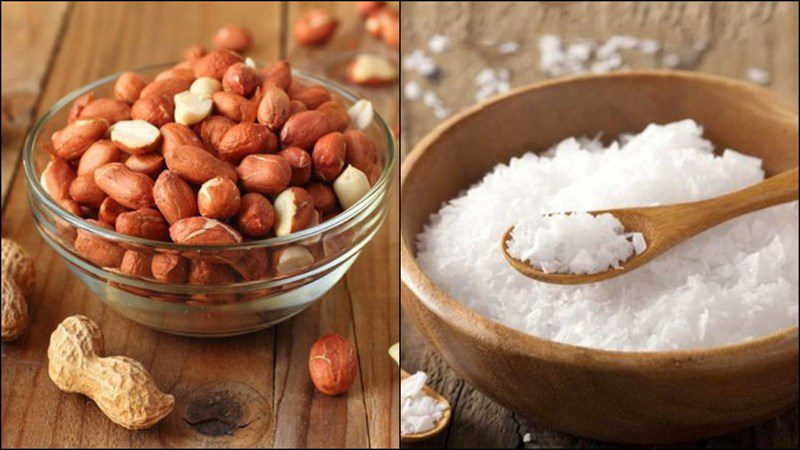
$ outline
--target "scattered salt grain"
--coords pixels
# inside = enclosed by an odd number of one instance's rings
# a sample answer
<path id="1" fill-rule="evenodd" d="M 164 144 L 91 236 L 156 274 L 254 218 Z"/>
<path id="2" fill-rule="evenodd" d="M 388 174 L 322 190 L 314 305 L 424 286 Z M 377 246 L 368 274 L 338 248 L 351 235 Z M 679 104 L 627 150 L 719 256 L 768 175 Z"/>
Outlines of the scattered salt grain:
<path id="1" fill-rule="evenodd" d="M 667 68 L 677 68 L 680 64 L 680 58 L 677 54 L 673 53 L 667 53 L 662 59 L 662 65 Z"/>
<path id="2" fill-rule="evenodd" d="M 547 339 L 587 347 L 627 351 L 647 351 L 700 348 L 741 342 L 798 324 L 798 202 L 781 205 L 744 215 L 700 234 L 632 272 L 604 282 L 577 286 L 559 286 L 536 282 L 516 272 L 504 259 L 497 243 L 505 230 L 519 219 L 521 211 L 536 213 L 598 210 L 685 202 L 719 196 L 761 181 L 765 177 L 759 159 L 730 150 L 715 155 L 713 145 L 702 137 L 702 128 L 690 120 L 663 125 L 651 125 L 637 135 L 625 136 L 607 146 L 587 139 L 567 139 L 543 155 L 529 153 L 498 166 L 481 181 L 447 203 L 434 215 L 418 238 L 418 262 L 427 275 L 448 294 L 479 313 L 515 329 Z"/>
<path id="3" fill-rule="evenodd" d="M 425 394 L 423 388 L 427 379 L 427 375 L 423 372 L 419 371 L 401 382 L 401 434 L 406 435 L 420 433 L 433 429 L 438 421 L 443 417 L 443 413 L 446 408 L 445 404 Z"/>
<path id="4" fill-rule="evenodd" d="M 761 85 L 768 85 L 771 81 L 771 77 L 768 71 L 758 68 L 750 68 L 747 72 L 747 76 L 748 80 L 754 83 Z"/>
<path id="5" fill-rule="evenodd" d="M 407 82 L 404 87 L 404 94 L 407 99 L 412 100 L 418 100 L 422 95 L 422 90 L 419 84 L 415 82 Z"/>
<path id="6" fill-rule="evenodd" d="M 428 46 L 431 52 L 438 54 L 445 52 L 451 48 L 451 42 L 449 37 L 442 35 L 435 35 L 430 38 L 428 42 Z"/>
<path id="7" fill-rule="evenodd" d="M 644 243 L 644 239 L 641 233 L 626 233 L 623 224 L 611 214 L 607 213 L 596 216 L 583 212 L 567 214 L 563 213 L 543 215 L 535 214 L 521 218 L 516 224 L 507 245 L 509 254 L 519 260 L 529 262 L 535 267 L 546 273 L 592 274 L 621 268 L 621 264 L 635 253 L 639 254 L 646 246 L 638 251 L 633 239 Z"/>
<path id="8" fill-rule="evenodd" d="M 498 53 L 505 55 L 506 54 L 512 54 L 518 51 L 520 47 L 519 43 L 512 41 L 508 41 L 498 45 L 497 49 Z"/>
<path id="9" fill-rule="evenodd" d="M 510 71 L 507 69 L 499 69 L 485 68 L 476 75 L 474 82 L 478 89 L 475 95 L 476 101 L 481 101 L 498 94 L 506 92 L 510 90 Z"/>
<path id="10" fill-rule="evenodd" d="M 661 45 L 658 41 L 650 39 L 644 39 L 639 42 L 639 49 L 642 53 L 647 54 L 655 54 L 661 50 Z"/>
<path id="11" fill-rule="evenodd" d="M 532 440 L 531 434 L 529 433 L 525 433 L 523 436 L 523 442 L 526 443 L 530 443 Z"/>
<path id="12" fill-rule="evenodd" d="M 418 49 L 414 51 L 402 58 L 402 68 L 406 71 L 416 72 L 423 76 L 430 78 L 430 77 L 434 77 L 439 73 L 439 68 L 435 61 L 430 57 L 426 55 L 424 51 Z"/>

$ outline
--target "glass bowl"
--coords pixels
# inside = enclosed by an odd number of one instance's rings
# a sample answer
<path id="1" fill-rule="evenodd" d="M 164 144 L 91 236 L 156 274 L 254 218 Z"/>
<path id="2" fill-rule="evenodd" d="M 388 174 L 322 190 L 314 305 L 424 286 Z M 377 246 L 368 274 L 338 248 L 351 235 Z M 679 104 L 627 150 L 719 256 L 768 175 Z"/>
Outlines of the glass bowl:
<path id="1" fill-rule="evenodd" d="M 374 141 L 382 163 L 382 174 L 371 190 L 353 206 L 318 225 L 290 235 L 240 243 L 228 246 L 188 246 L 132 237 L 101 227 L 68 212 L 44 191 L 38 180 L 50 157 L 46 150 L 52 133 L 66 126 L 68 110 L 73 100 L 92 90 L 96 96 L 113 96 L 113 86 L 119 74 L 113 74 L 73 91 L 60 100 L 36 122 L 25 142 L 23 160 L 24 174 L 36 227 L 47 242 L 66 262 L 68 266 L 88 288 L 110 307 L 125 316 L 153 329 L 175 334 L 203 337 L 227 336 L 247 333 L 270 327 L 299 313 L 326 293 L 347 271 L 365 246 L 378 231 L 386 215 L 389 191 L 396 161 L 396 148 L 393 132 L 376 112 L 372 123 L 364 130 Z M 103 267 L 94 252 L 77 252 L 74 245 L 77 235 L 103 247 L 138 251 L 150 256 L 162 254 L 178 255 L 185 264 L 203 264 L 211 270 L 229 270 L 237 281 L 217 284 L 170 283 L 123 274 L 116 267 Z M 294 69 L 293 77 L 307 85 L 322 85 L 348 107 L 360 98 L 337 84 Z M 151 79 L 174 64 L 162 64 L 134 70 Z M 279 273 L 272 262 L 283 255 L 296 255 L 295 262 Z"/>

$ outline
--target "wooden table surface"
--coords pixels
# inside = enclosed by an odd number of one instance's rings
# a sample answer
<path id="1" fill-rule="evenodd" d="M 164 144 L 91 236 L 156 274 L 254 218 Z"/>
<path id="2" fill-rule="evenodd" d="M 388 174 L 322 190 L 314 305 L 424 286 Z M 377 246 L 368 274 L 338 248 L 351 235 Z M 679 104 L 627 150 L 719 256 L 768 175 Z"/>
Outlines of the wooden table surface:
<path id="1" fill-rule="evenodd" d="M 199 42 L 209 47 L 214 31 L 229 22 L 249 28 L 254 36 L 254 47 L 247 53 L 261 64 L 285 57 L 296 67 L 341 80 L 341 65 L 358 50 L 383 53 L 396 60 L 397 54 L 366 34 L 352 4 L 244 3 L 2 3 L 2 87 L 3 99 L 2 162 L 2 235 L 19 241 L 36 259 L 38 284 L 29 301 L 32 322 L 26 334 L 16 342 L 2 344 L 2 447 L 129 447 L 199 446 L 334 447 L 398 447 L 399 379 L 396 367 L 387 354 L 388 347 L 398 339 L 399 292 L 397 183 L 386 223 L 346 276 L 325 297 L 303 313 L 271 329 L 241 337 L 221 339 L 193 339 L 154 332 L 115 313 L 93 297 L 35 231 L 19 162 L 22 141 L 32 121 L 68 92 L 111 73 L 150 64 L 177 60 L 187 46 Z M 164 422 L 147 431 L 131 432 L 111 423 L 87 397 L 60 392 L 48 377 L 46 352 L 50 333 L 61 320 L 72 314 L 85 314 L 100 322 L 106 341 L 106 354 L 125 354 L 146 364 L 162 390 L 176 395 L 176 409 Z M 322 334 L 334 331 L 342 334 L 357 348 L 361 373 L 346 396 L 330 397 L 317 393 L 308 377 L 307 357 L 310 346 Z M 288 30 L 297 14 L 313 6 L 330 10 L 342 21 L 333 41 L 321 49 L 298 48 Z M 361 89 L 391 126 L 397 119 L 397 85 L 383 89 Z M 186 417 L 186 406 L 214 398 L 203 421 Z"/>
<path id="2" fill-rule="evenodd" d="M 403 72 L 403 83 L 414 81 L 438 93 L 445 105 L 454 111 L 473 104 L 475 90 L 474 77 L 483 67 L 510 68 L 512 88 L 545 78 L 538 69 L 537 39 L 541 34 L 554 33 L 569 38 L 579 37 L 604 39 L 616 34 L 627 34 L 662 41 L 665 53 L 683 51 L 697 43 L 704 43 L 705 49 L 690 61 L 687 68 L 743 79 L 751 66 L 770 71 L 773 81 L 769 87 L 796 105 L 798 96 L 798 8 L 796 2 L 709 3 L 655 2 L 620 3 L 604 2 L 534 2 L 519 4 L 500 2 L 484 3 L 404 2 L 402 8 L 402 37 L 401 56 L 405 56 L 419 48 L 428 52 L 428 40 L 435 34 L 447 35 L 453 41 L 451 50 L 434 56 L 441 68 L 439 79 L 431 83 L 415 73 Z M 453 408 L 452 423 L 447 432 L 419 447 L 537 448 L 542 447 L 604 447 L 608 444 L 567 435 L 539 425 L 531 418 L 520 417 L 489 399 L 457 377 L 427 344 L 406 316 L 401 316 L 402 365 L 407 371 L 425 370 L 430 376 L 430 385 L 449 399 Z M 796 406 L 780 417 L 755 427 L 714 439 L 686 444 L 687 447 L 798 447 L 798 410 Z M 404 99 L 402 103 L 402 152 L 406 153 L 440 121 L 423 102 Z M 653 57 L 630 57 L 633 68 L 660 67 L 661 53 Z M 500 55 L 487 41 L 520 43 L 520 50 L 510 55 Z M 525 433 L 530 433 L 530 443 L 522 442 Z"/>

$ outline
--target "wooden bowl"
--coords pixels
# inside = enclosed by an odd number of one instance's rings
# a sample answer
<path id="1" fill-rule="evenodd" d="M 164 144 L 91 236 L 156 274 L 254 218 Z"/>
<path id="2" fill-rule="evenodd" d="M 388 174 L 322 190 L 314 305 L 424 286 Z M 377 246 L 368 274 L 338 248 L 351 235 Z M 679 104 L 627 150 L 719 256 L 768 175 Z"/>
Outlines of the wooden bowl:
<path id="1" fill-rule="evenodd" d="M 798 112 L 765 89 L 746 83 L 704 74 L 667 71 L 645 71 L 593 76 L 580 76 L 533 84 L 467 110 L 446 121 L 418 144 L 402 165 L 401 269 L 403 285 L 403 306 L 421 332 L 459 376 L 506 407 L 553 428 L 591 438 L 637 444 L 651 444 L 695 440 L 729 432 L 770 418 L 798 401 L 798 326 L 745 343 L 698 350 L 653 352 L 614 352 L 568 345 L 538 338 L 507 327 L 476 313 L 445 293 L 421 270 L 415 258 L 415 238 L 431 215 L 465 188 L 481 179 L 492 167 L 530 151 L 541 151 L 569 136 L 595 136 L 600 130 L 607 139 L 624 132 L 638 132 L 651 123 L 667 123 L 691 117 L 705 128 L 705 134 L 719 149 L 730 148 L 761 158 L 768 175 L 798 166 Z"/>

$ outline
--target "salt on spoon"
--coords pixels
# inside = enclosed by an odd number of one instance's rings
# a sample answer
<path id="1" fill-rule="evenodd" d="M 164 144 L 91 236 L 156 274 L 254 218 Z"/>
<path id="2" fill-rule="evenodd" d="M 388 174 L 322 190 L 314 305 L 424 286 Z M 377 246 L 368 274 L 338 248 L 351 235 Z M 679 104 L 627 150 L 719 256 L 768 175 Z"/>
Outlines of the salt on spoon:
<path id="1" fill-rule="evenodd" d="M 641 233 L 646 243 L 646 248 L 623 262 L 617 267 L 594 273 L 573 273 L 545 272 L 540 263 L 538 268 L 527 260 L 523 261 L 509 253 L 509 242 L 513 240 L 514 226 L 510 227 L 502 237 L 501 246 L 505 259 L 517 271 L 528 277 L 539 281 L 556 284 L 581 284 L 597 282 L 616 277 L 639 267 L 678 244 L 710 228 L 742 215 L 772 206 L 798 200 L 798 169 L 794 168 L 765 180 L 759 183 L 720 197 L 694 202 L 651 207 L 628 208 L 603 211 L 594 211 L 587 213 L 597 217 L 609 213 L 622 224 L 626 233 Z M 511 251 L 518 255 L 519 251 Z"/>
<path id="2" fill-rule="evenodd" d="M 423 432 L 403 434 L 401 431 L 401 441 L 405 443 L 418 442 L 429 439 L 437 435 L 448 427 L 451 417 L 451 407 L 447 399 L 424 384 L 424 373 L 420 372 L 412 376 L 407 372 L 401 368 L 401 383 L 412 382 L 416 382 L 423 378 L 422 384 L 419 389 L 421 394 L 432 399 L 433 402 L 442 406 L 441 415 L 435 422 L 431 428 Z M 399 343 L 395 343 L 389 350 L 389 354 L 399 366 Z M 407 380 L 414 376 L 417 379 Z"/>

